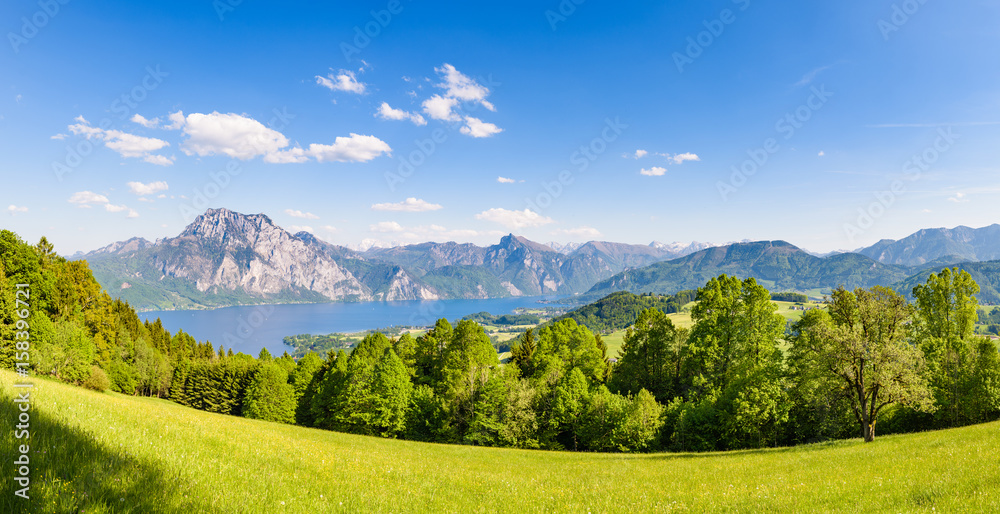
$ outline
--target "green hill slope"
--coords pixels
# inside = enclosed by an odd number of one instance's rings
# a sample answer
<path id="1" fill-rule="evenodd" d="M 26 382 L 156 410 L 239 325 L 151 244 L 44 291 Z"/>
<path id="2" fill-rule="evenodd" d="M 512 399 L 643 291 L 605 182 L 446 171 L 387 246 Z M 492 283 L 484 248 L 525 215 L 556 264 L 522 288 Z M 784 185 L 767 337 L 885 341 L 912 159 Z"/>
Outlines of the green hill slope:
<path id="1" fill-rule="evenodd" d="M 641 312 L 651 308 L 659 309 L 666 314 L 671 314 L 680 312 L 686 304 L 694 300 L 696 296 L 697 291 L 686 291 L 673 296 L 646 295 L 640 296 L 627 291 L 613 293 L 594 302 L 578 308 L 554 319 L 553 323 L 568 318 L 573 319 L 579 324 L 587 327 L 593 331 L 605 333 L 626 328 L 633 325 Z"/>
<path id="2" fill-rule="evenodd" d="M 623 290 L 638 293 L 672 294 L 683 290 L 696 289 L 721 273 L 744 278 L 753 277 L 762 285 L 773 291 L 805 291 L 818 288 L 831 289 L 841 284 L 848 288 L 867 287 L 877 284 L 889 285 L 909 276 L 909 268 L 879 263 L 859 254 L 840 254 L 824 258 L 815 257 L 784 241 L 761 241 L 750 243 L 740 243 L 703 250 L 681 258 L 623 272 L 596 284 L 587 295 Z"/>
<path id="3" fill-rule="evenodd" d="M 962 511 L 995 512 L 1000 510 L 1000 467 L 1000 423 L 909 435 L 883 437 L 871 445 L 855 440 L 785 449 L 725 453 L 621 455 L 529 451 L 428 444 L 348 435 L 202 412 L 160 400 L 99 393 L 45 380 L 36 380 L 31 415 L 31 505 L 26 505 L 13 495 L 13 482 L 5 479 L 0 511 L 91 512 L 423 512 L 542 511 L 603 512 L 679 510 L 708 511 Z M 14 419 L 10 371 L 0 371 L 0 417 Z M 10 463 L 17 443 L 11 430 L 3 430 L 3 455 Z"/>
<path id="4" fill-rule="evenodd" d="M 911 295 L 914 287 L 919 284 L 924 284 L 931 273 L 939 273 L 944 267 L 955 267 L 968 272 L 980 287 L 981 291 L 977 296 L 981 304 L 995 305 L 1000 304 L 1000 261 L 988 261 L 956 264 L 949 266 L 937 266 L 929 267 L 894 285 L 893 288 L 905 295 Z"/>

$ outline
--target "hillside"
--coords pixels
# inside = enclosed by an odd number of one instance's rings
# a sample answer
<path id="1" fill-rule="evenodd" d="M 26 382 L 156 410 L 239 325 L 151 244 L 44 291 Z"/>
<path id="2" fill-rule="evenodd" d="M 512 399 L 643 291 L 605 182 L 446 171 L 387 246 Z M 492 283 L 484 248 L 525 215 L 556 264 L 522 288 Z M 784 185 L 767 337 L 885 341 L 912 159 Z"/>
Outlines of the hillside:
<path id="1" fill-rule="evenodd" d="M 908 435 L 886 436 L 869 445 L 856 440 L 779 449 L 722 453 L 630 455 L 513 450 L 418 443 L 349 435 L 202 412 L 160 400 L 99 393 L 44 380 L 37 380 L 31 417 L 32 443 L 45 450 L 32 452 L 32 510 L 66 512 L 270 512 L 495 511 L 518 512 L 551 511 L 597 512 L 669 510 L 718 511 L 961 511 L 994 512 L 1000 509 L 1000 467 L 1000 423 Z M 12 372 L 1 371 L 0 415 L 9 420 L 14 415 L 11 394 Z M 26 510 L 14 497 L 9 479 L 4 485 L 0 509 L 6 513 Z M 4 448 L 8 456 L 14 442 L 11 431 L 5 431 Z"/>
<path id="2" fill-rule="evenodd" d="M 749 243 L 740 243 L 703 250 L 678 259 L 658 263 L 642 268 L 625 271 L 596 284 L 587 294 L 592 295 L 622 290 L 638 293 L 670 294 L 703 286 L 707 281 L 721 274 L 726 274 L 743 278 L 754 277 L 761 284 L 773 291 L 805 291 L 818 288 L 830 289 L 842 284 L 849 288 L 895 283 L 909 275 L 908 268 L 878 263 L 860 254 L 839 254 L 824 258 L 813 256 L 784 241 L 762 241 Z"/>
<path id="3" fill-rule="evenodd" d="M 622 291 L 611 294 L 592 303 L 585 305 L 554 319 L 553 322 L 565 319 L 571 319 L 595 332 L 607 333 L 626 328 L 634 324 L 639 314 L 646 309 L 655 308 L 667 314 L 679 313 L 685 305 L 695 299 L 696 291 L 686 291 L 674 296 L 645 295 L 641 296 L 626 291 Z"/>
<path id="4" fill-rule="evenodd" d="M 947 263 L 985 261 L 1000 259 L 1000 224 L 994 224 L 989 226 L 977 229 L 961 226 L 952 229 L 938 228 L 921 230 L 905 238 L 898 240 L 883 240 L 869 247 L 855 251 L 883 263 L 911 266 L 931 265 L 935 260 L 946 259 Z"/>
<path id="5" fill-rule="evenodd" d="M 957 264 L 947 267 L 957 267 L 968 272 L 980 287 L 980 293 L 976 296 L 980 303 L 986 305 L 1000 305 L 1000 261 L 991 261 L 989 262 L 969 262 Z M 909 296 L 916 285 L 925 283 L 930 274 L 939 272 L 946 266 L 936 266 L 927 268 L 892 286 L 899 292 Z"/>

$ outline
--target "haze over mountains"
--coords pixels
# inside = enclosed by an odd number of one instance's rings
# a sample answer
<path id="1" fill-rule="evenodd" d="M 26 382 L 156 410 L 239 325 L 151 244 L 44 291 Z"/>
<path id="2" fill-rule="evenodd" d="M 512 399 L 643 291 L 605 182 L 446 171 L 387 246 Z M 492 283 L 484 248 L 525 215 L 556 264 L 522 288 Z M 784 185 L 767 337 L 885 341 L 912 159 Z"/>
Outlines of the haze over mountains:
<path id="1" fill-rule="evenodd" d="M 669 293 L 700 287 L 721 272 L 742 277 L 753 276 L 770 289 L 818 293 L 842 284 L 848 287 L 903 284 L 934 269 L 961 262 L 1000 258 L 1000 225 L 977 229 L 926 229 L 900 241 L 884 241 L 854 253 L 817 257 L 783 241 L 743 242 L 714 247 L 706 243 L 636 245 L 596 241 L 552 247 L 510 234 L 494 245 L 483 247 L 468 243 L 434 242 L 359 251 L 322 241 L 307 232 L 291 233 L 275 225 L 265 214 L 245 215 L 225 209 L 210 209 L 191 223 L 179 236 L 151 242 L 137 237 L 84 254 L 101 286 L 140 309 L 198 308 L 274 302 L 376 301 L 581 294 L 584 300 L 617 291 Z M 984 287 L 983 301 L 994 301 L 996 268 L 980 264 L 975 270 Z"/>

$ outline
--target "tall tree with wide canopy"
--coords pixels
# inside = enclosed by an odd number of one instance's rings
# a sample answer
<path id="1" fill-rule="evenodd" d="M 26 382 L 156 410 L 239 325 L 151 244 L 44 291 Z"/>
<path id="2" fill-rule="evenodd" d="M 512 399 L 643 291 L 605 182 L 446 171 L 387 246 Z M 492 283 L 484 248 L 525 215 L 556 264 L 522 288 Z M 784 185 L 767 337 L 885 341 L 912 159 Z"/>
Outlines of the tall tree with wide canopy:
<path id="1" fill-rule="evenodd" d="M 802 336 L 794 340 L 800 352 L 808 353 L 809 357 L 802 365 L 812 365 L 820 374 L 836 377 L 836 387 L 845 388 L 865 442 L 874 441 L 876 422 L 885 408 L 899 403 L 919 410 L 933 410 L 930 391 L 924 376 L 925 362 L 921 351 L 910 343 L 913 310 L 904 297 L 892 290 L 879 285 L 869 289 L 857 289 L 853 292 L 840 288 L 834 291 L 829 306 L 829 314 L 816 314 L 821 319 L 811 319 Z"/>

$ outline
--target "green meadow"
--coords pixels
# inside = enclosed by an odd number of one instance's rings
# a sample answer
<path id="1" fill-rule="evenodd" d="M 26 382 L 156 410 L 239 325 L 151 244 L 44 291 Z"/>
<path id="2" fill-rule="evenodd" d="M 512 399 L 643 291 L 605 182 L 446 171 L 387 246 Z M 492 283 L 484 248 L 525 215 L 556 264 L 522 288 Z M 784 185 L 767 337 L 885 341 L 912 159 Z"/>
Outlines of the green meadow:
<path id="1" fill-rule="evenodd" d="M 574 512 L 708 511 L 995 512 L 1000 509 L 1000 422 L 933 432 L 882 437 L 867 445 L 859 439 L 787 448 L 720 453 L 631 455 L 534 451 L 431 444 L 357 436 L 203 412 L 158 399 L 100 393 L 47 380 L 35 380 L 31 418 L 31 504 L 13 496 L 12 482 L 6 479 L 0 511 L 75 512 L 491 512 L 569 511 Z M 14 423 L 13 373 L 1 370 L 3 420 Z M 3 452 L 8 470 L 18 443 L 11 430 L 3 430 Z"/>

